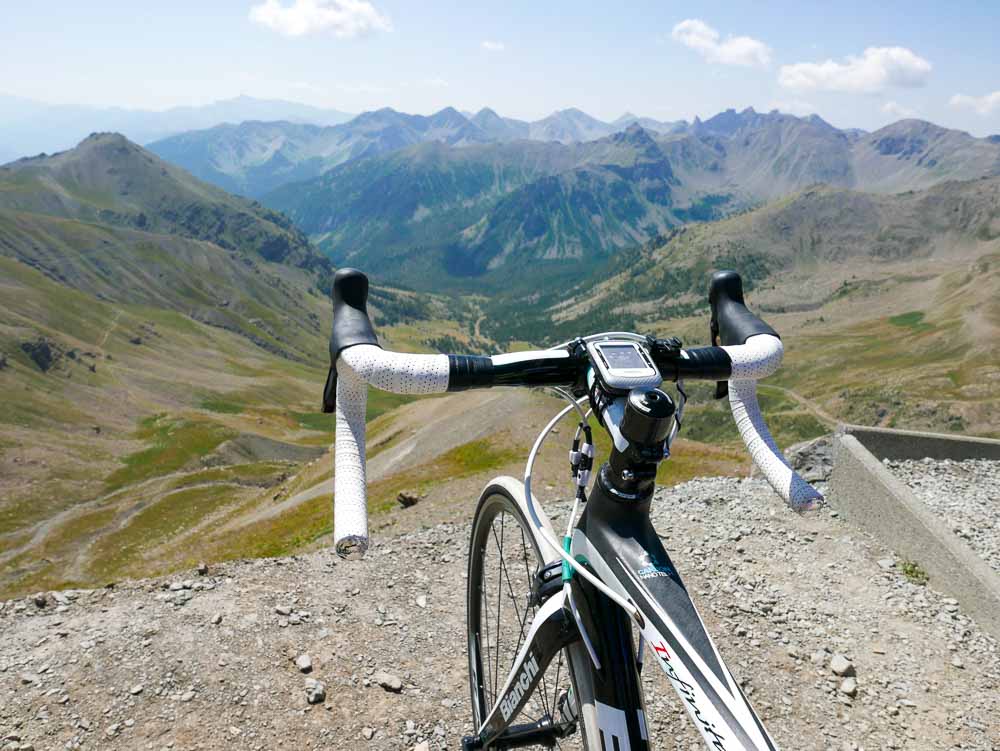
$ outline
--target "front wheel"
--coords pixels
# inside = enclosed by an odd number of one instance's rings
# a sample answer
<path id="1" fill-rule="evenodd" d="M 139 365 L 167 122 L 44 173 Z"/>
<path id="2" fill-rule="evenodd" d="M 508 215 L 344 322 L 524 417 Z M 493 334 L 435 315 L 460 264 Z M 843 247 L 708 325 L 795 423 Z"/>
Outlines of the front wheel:
<path id="1" fill-rule="evenodd" d="M 479 730 L 492 709 L 525 639 L 544 595 L 539 584 L 539 572 L 557 558 L 542 555 L 548 546 L 537 535 L 528 518 L 522 495 L 511 482 L 498 481 L 488 486 L 481 496 L 473 522 L 469 553 L 467 602 L 471 700 L 475 730 Z M 582 725 L 577 722 L 579 693 L 575 689 L 568 649 L 563 649 L 549 665 L 536 689 L 522 711 L 510 719 L 511 725 L 522 726 L 530 723 L 542 728 L 551 726 L 554 731 L 543 745 L 569 749 L 588 749 Z"/>

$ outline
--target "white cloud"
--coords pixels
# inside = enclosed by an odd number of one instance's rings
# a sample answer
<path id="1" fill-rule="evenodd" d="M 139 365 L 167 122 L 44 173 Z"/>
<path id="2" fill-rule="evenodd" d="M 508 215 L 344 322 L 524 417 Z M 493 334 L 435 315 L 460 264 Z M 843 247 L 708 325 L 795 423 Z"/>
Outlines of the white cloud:
<path id="1" fill-rule="evenodd" d="M 481 42 L 481 48 L 490 52 L 501 52 L 505 50 L 505 44 L 499 41 L 485 40 Z"/>
<path id="2" fill-rule="evenodd" d="M 891 116 L 905 119 L 914 117 L 918 114 L 915 110 L 906 107 L 893 100 L 891 100 L 884 103 L 881 108 L 882 112 Z"/>
<path id="3" fill-rule="evenodd" d="M 860 56 L 848 56 L 844 62 L 829 60 L 818 63 L 805 62 L 782 66 L 779 72 L 778 82 L 785 88 L 807 91 L 877 92 L 889 87 L 917 87 L 925 85 L 932 69 L 931 63 L 908 49 L 900 47 L 870 47 Z"/>
<path id="4" fill-rule="evenodd" d="M 764 43 L 759 40 L 746 36 L 729 37 L 721 41 L 719 32 L 700 19 L 687 19 L 675 25 L 672 31 L 672 38 L 697 52 L 708 62 L 751 67 L 768 67 L 771 59 L 771 49 Z"/>
<path id="5" fill-rule="evenodd" d="M 294 37 L 324 31 L 331 31 L 338 37 L 351 38 L 377 31 L 391 31 L 391 24 L 388 18 L 377 11 L 368 0 L 294 0 L 287 6 L 280 0 L 265 0 L 251 8 L 249 16 L 252 21 L 287 36 Z"/>
<path id="6" fill-rule="evenodd" d="M 808 101 L 800 100 L 775 100 L 768 106 L 772 109 L 776 109 L 783 113 L 799 116 L 807 116 L 816 112 L 816 107 Z"/>
<path id="7" fill-rule="evenodd" d="M 445 88 L 449 86 L 449 82 L 445 79 L 438 77 L 428 78 L 420 80 L 420 85 L 429 88 Z"/>
<path id="8" fill-rule="evenodd" d="M 978 97 L 961 94 L 957 94 L 952 97 L 949 102 L 950 106 L 957 108 L 964 108 L 971 109 L 980 115 L 986 116 L 995 111 L 1000 110 L 1000 91 L 994 91 L 994 92 Z"/>

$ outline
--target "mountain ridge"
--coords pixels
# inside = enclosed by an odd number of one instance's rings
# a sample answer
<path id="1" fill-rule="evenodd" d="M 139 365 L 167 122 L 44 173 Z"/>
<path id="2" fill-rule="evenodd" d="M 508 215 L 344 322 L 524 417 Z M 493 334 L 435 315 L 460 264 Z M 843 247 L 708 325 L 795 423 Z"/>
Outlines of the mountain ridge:
<path id="1" fill-rule="evenodd" d="M 652 133 L 636 123 L 601 139 L 569 144 L 523 141 L 447 146 L 413 146 L 339 165 L 318 178 L 281 187 L 261 200 L 285 212 L 338 263 L 379 264 L 393 258 L 395 278 L 423 286 L 452 282 L 464 290 L 500 271 L 509 259 L 556 262 L 597 260 L 693 221 L 709 220 L 793 194 L 815 184 L 885 193 L 927 188 L 949 179 L 971 179 L 1000 173 L 1000 145 L 919 121 L 903 121 L 870 134 L 846 134 L 818 118 L 799 118 L 775 112 L 761 114 L 749 109 L 737 114 L 733 109 L 684 133 Z"/>
<path id="2" fill-rule="evenodd" d="M 344 122 L 352 118 L 352 114 L 283 100 L 263 99 L 242 95 L 199 106 L 186 105 L 160 110 L 149 110 L 77 105 L 55 105 L 18 97 L 0 94 L 0 120 L 3 124 L 4 146 L 11 158 L 60 151 L 71 148 L 89 133 L 107 131 L 122 132 L 134 142 L 146 144 L 178 133 L 207 128 L 224 123 L 237 123 L 250 120 L 280 120 L 328 125 Z"/>

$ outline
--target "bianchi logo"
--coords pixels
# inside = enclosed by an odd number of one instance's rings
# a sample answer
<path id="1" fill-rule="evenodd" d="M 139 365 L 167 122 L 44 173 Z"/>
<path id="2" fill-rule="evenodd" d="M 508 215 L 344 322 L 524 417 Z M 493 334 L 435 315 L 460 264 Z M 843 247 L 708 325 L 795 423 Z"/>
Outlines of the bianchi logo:
<path id="1" fill-rule="evenodd" d="M 509 720 L 514 711 L 530 686 L 532 681 L 539 674 L 539 666 L 535 655 L 529 655 L 519 675 L 515 680 L 509 692 L 501 701 L 500 707 L 504 720 Z"/>

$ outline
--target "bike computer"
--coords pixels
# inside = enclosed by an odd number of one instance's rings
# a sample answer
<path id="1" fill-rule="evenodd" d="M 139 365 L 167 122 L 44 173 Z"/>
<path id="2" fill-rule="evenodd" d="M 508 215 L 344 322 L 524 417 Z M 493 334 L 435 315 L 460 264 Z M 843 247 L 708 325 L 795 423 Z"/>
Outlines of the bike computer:
<path id="1" fill-rule="evenodd" d="M 638 342 L 623 340 L 605 340 L 587 343 L 587 348 L 596 376 L 606 390 L 612 393 L 624 393 L 636 388 L 645 387 L 654 388 L 660 385 L 662 378 L 645 348 Z"/>

